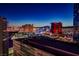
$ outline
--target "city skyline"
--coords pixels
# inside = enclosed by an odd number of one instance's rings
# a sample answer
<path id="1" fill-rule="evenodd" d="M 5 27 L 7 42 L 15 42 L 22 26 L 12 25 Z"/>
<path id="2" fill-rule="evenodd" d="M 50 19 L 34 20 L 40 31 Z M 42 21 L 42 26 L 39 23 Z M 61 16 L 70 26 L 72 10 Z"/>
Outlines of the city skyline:
<path id="1" fill-rule="evenodd" d="M 59 3 L 51 4 L 53 3 L 48 4 L 50 3 L 20 3 L 21 4 L 15 3 L 17 4 L 12 3 L 8 3 L 6 4 L 0 4 L 0 56 L 79 56 L 79 4 L 77 3 L 70 4 L 66 3 L 66 4 Z"/>
<path id="2" fill-rule="evenodd" d="M 51 22 L 62 22 L 64 26 L 72 26 L 73 24 L 73 4 L 0 4 L 1 9 L 0 10 L 0 14 L 1 16 L 5 16 L 6 17 L 8 22 L 10 23 L 8 24 L 14 25 L 18 25 L 29 24 L 33 24 L 37 26 L 43 26 L 47 25 L 45 26 L 50 25 Z"/>

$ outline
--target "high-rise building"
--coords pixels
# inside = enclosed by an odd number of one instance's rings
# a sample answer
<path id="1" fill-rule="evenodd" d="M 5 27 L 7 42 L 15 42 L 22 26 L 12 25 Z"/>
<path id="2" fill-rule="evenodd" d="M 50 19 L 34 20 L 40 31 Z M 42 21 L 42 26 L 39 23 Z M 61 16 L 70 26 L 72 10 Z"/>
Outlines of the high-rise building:
<path id="1" fill-rule="evenodd" d="M 62 23 L 60 22 L 56 23 L 58 22 L 55 22 L 51 23 L 51 32 L 54 33 L 61 34 L 62 32 Z"/>
<path id="2" fill-rule="evenodd" d="M 5 18 L 1 16 L 0 17 L 0 53 L 1 57 L 3 55 L 8 55 L 8 46 L 7 48 L 8 43 L 7 45 L 8 41 L 6 39 L 7 35 L 7 31 L 6 33 L 5 31 L 7 27 L 7 23 L 6 18 Z"/>
<path id="3" fill-rule="evenodd" d="M 73 22 L 74 28 L 74 36 L 73 37 L 74 41 L 79 42 L 79 4 L 77 3 L 78 4 L 74 4 L 74 18 Z"/>

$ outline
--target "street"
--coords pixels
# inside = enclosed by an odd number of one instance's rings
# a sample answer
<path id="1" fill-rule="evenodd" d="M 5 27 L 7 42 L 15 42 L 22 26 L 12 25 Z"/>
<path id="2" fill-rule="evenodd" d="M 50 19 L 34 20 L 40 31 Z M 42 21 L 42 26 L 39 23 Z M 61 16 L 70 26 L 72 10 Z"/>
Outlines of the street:
<path id="1" fill-rule="evenodd" d="M 24 39 L 20 38 L 22 39 L 15 39 L 18 41 L 22 42 L 23 44 L 30 45 L 39 49 L 46 51 L 55 55 L 58 55 L 63 56 L 61 55 L 66 56 L 70 56 L 68 55 L 73 56 L 71 55 L 78 56 L 79 54 L 79 45 L 74 43 L 69 43 L 56 40 L 53 39 L 45 36 L 35 36 L 33 37 Z"/>

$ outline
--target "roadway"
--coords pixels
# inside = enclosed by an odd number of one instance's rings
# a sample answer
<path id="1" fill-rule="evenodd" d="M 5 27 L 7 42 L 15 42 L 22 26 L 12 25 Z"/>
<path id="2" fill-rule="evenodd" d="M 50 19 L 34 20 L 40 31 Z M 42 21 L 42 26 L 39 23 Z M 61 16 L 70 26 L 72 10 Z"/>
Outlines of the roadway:
<path id="1" fill-rule="evenodd" d="M 20 38 L 22 39 L 17 39 L 17 41 L 19 41 L 25 44 L 30 45 L 37 48 L 48 52 L 58 56 L 79 56 L 79 44 L 71 43 L 64 42 L 52 39 L 52 38 L 44 36 L 35 36 L 33 37 L 24 39 Z"/>

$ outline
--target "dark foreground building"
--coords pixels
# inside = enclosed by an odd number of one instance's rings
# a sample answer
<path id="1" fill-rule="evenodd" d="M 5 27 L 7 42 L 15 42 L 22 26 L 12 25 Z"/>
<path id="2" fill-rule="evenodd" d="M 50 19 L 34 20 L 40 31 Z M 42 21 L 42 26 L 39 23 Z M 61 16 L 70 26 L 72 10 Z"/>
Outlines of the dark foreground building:
<path id="1" fill-rule="evenodd" d="M 3 55 L 7 55 L 8 53 L 8 47 L 6 46 L 7 44 L 6 38 L 7 36 L 7 32 L 5 32 L 5 31 L 7 27 L 7 23 L 6 18 L 2 17 L 0 17 L 0 55 L 2 56 Z M 6 42 L 5 43 L 5 41 L 6 41 Z"/>
<path id="2" fill-rule="evenodd" d="M 12 55 L 13 51 L 12 52 L 13 40 L 12 42 L 11 37 L 12 33 L 10 34 L 11 33 L 6 31 L 7 27 L 7 21 L 5 20 L 8 20 L 4 17 L 0 16 L 0 56 L 5 56 Z"/>
<path id="3" fill-rule="evenodd" d="M 74 41 L 79 42 L 79 4 L 74 4 L 74 18 L 73 22 L 74 28 L 74 36 L 73 37 Z"/>

